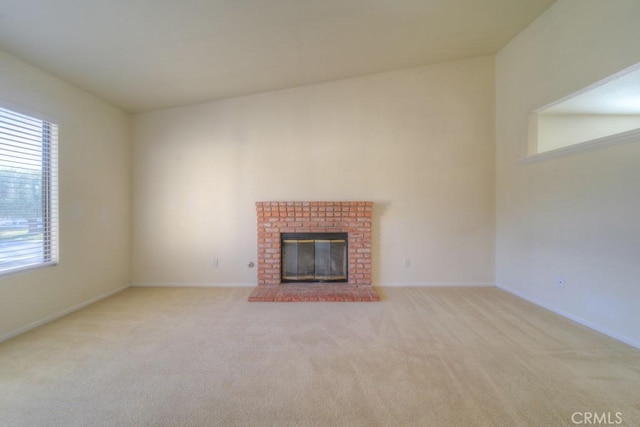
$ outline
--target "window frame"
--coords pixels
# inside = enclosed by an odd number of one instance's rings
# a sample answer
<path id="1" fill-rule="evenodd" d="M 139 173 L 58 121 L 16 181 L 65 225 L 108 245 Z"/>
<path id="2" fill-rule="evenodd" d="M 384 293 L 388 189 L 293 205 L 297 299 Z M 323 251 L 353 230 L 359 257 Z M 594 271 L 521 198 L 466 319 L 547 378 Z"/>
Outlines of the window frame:
<path id="1" fill-rule="evenodd" d="M 0 247 L 0 277 L 16 273 L 59 264 L 58 186 L 58 145 L 59 125 L 51 120 L 0 105 L 0 169 L 3 165 L 6 173 L 25 173 L 28 169 L 19 163 L 39 161 L 39 169 L 35 169 L 40 175 L 38 182 L 40 193 L 35 195 L 40 199 L 35 219 L 31 217 L 29 208 L 25 207 L 13 211 L 7 208 L 12 214 L 35 220 L 35 232 L 32 236 L 32 223 L 27 221 L 26 240 L 32 239 L 33 244 L 27 251 L 30 255 L 21 259 L 3 262 L 3 258 L 16 257 L 20 249 L 11 248 L 11 243 L 20 242 L 23 237 L 17 238 L 8 237 L 4 239 L 5 247 Z M 33 126 L 30 135 L 26 129 L 35 123 L 40 135 L 39 140 L 33 137 Z M 5 191 L 9 194 L 10 184 L 0 176 L 0 185 L 6 184 Z M 15 202 L 28 203 L 26 199 L 18 197 Z M 32 150 L 29 159 L 25 161 L 28 150 Z M 39 151 L 37 155 L 33 154 L 34 149 Z M 20 142 L 30 138 L 31 142 Z M 19 130 L 21 124 L 25 130 Z"/>

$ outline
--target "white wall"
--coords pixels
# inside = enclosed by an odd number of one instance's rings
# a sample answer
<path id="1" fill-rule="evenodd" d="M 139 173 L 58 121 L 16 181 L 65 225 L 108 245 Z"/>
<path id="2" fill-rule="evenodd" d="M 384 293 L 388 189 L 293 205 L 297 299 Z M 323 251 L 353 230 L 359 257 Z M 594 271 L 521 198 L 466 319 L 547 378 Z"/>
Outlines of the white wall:
<path id="1" fill-rule="evenodd" d="M 255 202 L 275 200 L 374 200 L 374 285 L 415 284 L 493 284 L 494 255 L 494 96 L 493 57 L 480 58 L 422 67 L 137 115 L 134 127 L 134 265 L 133 282 L 139 284 L 171 284 L 256 285 L 256 271 L 246 267 L 256 256 Z M 211 258 L 219 258 L 219 268 L 211 268 Z M 411 258 L 411 267 L 403 268 L 403 258 Z"/>
<path id="2" fill-rule="evenodd" d="M 636 0 L 560 0 L 500 51 L 496 58 L 497 186 L 497 285 L 640 347 L 640 312 L 637 305 L 640 300 L 640 184 L 640 141 L 531 164 L 520 164 L 517 160 L 527 152 L 527 118 L 529 113 L 640 61 L 640 3 Z M 566 279 L 566 287 L 561 289 L 556 286 L 556 278 Z"/>
<path id="3" fill-rule="evenodd" d="M 59 123 L 60 265 L 0 277 L 0 341 L 34 325 L 100 296 L 128 285 L 130 277 L 130 155 L 131 124 L 129 116 L 88 94 L 28 65 L 6 53 L 0 52 L 0 106 Z"/>

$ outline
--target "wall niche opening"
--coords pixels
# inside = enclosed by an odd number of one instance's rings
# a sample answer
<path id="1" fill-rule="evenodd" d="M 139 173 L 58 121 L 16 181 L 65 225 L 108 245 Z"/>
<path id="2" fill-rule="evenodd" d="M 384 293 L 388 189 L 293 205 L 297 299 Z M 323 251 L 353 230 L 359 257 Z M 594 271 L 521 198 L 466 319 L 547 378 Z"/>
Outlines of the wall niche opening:
<path id="1" fill-rule="evenodd" d="M 522 159 L 531 161 L 599 148 L 610 145 L 637 141 L 640 136 L 640 62 L 561 99 L 544 106 L 532 112 L 529 116 L 528 158 Z"/>

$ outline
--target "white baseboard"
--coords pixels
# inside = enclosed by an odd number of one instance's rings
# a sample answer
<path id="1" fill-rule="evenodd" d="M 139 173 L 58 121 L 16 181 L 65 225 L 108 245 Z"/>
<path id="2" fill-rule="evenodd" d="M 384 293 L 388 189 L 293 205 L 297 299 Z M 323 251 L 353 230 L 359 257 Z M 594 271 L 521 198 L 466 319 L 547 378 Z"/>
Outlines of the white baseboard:
<path id="1" fill-rule="evenodd" d="M 128 288 L 130 286 L 124 286 L 92 298 L 80 303 L 60 312 L 46 317 L 40 320 L 0 336 L 0 342 L 5 341 L 24 333 L 43 325 L 51 322 L 57 319 L 86 307 L 101 300 L 116 294 Z"/>
<path id="2" fill-rule="evenodd" d="M 473 282 L 393 282 L 387 283 L 374 284 L 374 287 L 382 287 L 380 288 L 389 287 L 496 287 L 495 283 Z"/>
<path id="3" fill-rule="evenodd" d="M 131 284 L 132 287 L 195 287 L 230 288 L 237 287 L 239 288 L 256 287 L 258 283 L 208 283 L 186 282 L 140 282 Z M 374 284 L 374 287 L 455 287 L 496 287 L 495 283 L 473 282 L 393 282 L 389 283 L 384 283 Z"/>
<path id="4" fill-rule="evenodd" d="M 134 287 L 177 287 L 186 288 L 190 287 L 209 288 L 207 287 L 216 288 L 216 287 L 223 288 L 231 288 L 236 287 L 241 288 L 256 287 L 258 283 L 205 283 L 183 282 L 143 282 L 141 283 L 132 283 L 131 286 Z"/>
<path id="5" fill-rule="evenodd" d="M 596 331 L 636 348 L 640 349 L 640 342 L 625 336 L 623 336 L 615 332 L 580 317 L 564 311 L 550 305 L 519 291 L 508 287 L 502 284 L 495 284 L 498 288 L 550 311 Z"/>

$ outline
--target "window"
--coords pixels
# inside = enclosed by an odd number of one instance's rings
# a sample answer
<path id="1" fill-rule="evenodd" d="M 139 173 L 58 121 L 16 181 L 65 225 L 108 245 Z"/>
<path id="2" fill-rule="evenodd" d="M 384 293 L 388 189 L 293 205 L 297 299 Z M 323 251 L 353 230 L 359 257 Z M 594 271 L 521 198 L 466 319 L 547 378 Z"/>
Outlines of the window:
<path id="1" fill-rule="evenodd" d="M 608 145 L 637 141 L 640 136 L 640 64 L 637 64 L 564 98 L 537 110 L 530 115 L 529 156 L 544 158 L 597 148 Z"/>
<path id="2" fill-rule="evenodd" d="M 58 125 L 1 108 L 0 109 L 0 274 L 33 267 L 56 264 L 58 260 L 57 156 L 57 145 Z"/>

